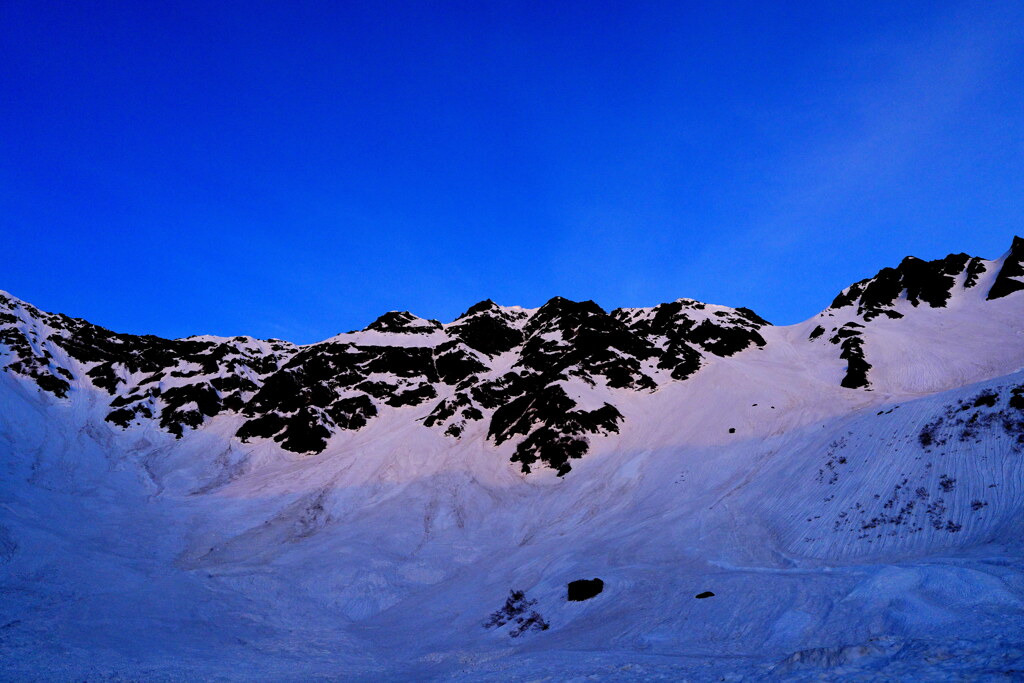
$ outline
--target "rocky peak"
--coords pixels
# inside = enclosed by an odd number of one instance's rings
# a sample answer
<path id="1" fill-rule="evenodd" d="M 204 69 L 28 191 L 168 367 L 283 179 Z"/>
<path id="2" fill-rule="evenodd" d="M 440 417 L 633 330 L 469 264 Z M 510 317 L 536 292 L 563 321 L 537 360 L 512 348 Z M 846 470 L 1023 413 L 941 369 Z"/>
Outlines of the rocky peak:
<path id="1" fill-rule="evenodd" d="M 491 357 L 507 352 L 521 344 L 523 340 L 522 323 L 529 315 L 520 309 L 502 307 L 488 299 L 471 307 L 446 328 L 447 334 L 452 338 L 479 352 Z"/>
<path id="2" fill-rule="evenodd" d="M 898 266 L 881 269 L 875 276 L 860 281 L 844 289 L 834 300 L 829 308 L 818 315 L 819 324 L 809 334 L 810 341 L 838 346 L 840 358 L 847 361 L 847 370 L 841 382 L 842 386 L 860 389 L 870 389 L 870 344 L 865 344 L 867 324 L 878 318 L 900 320 L 917 308 L 944 309 L 954 297 L 970 291 L 982 282 L 982 276 L 999 264 L 959 252 L 940 259 L 927 261 L 911 256 L 904 258 Z M 1024 288 L 1024 283 L 1017 279 L 1024 276 L 1024 240 L 1014 236 L 1010 251 L 1002 258 L 1002 265 L 987 293 L 986 300 L 1001 298 Z"/>
<path id="3" fill-rule="evenodd" d="M 501 311 L 501 307 L 490 299 L 485 299 L 471 306 L 463 313 L 458 316 L 455 322 L 457 322 L 481 313 L 497 313 Z"/>
<path id="4" fill-rule="evenodd" d="M 439 330 L 443 327 L 439 321 L 420 318 L 407 311 L 391 311 L 380 316 L 374 322 L 367 326 L 366 330 L 387 333 L 410 334 L 427 334 Z"/>
<path id="5" fill-rule="evenodd" d="M 881 315 L 898 319 L 904 315 L 894 309 L 898 300 L 906 299 L 914 308 L 926 303 L 931 308 L 944 308 L 955 292 L 973 288 L 987 268 L 982 259 L 961 253 L 949 255 L 941 260 L 925 261 L 909 255 L 895 268 L 888 267 L 881 270 L 874 276 L 858 282 L 844 290 L 833 301 L 830 308 L 837 309 L 856 306 L 857 315 L 868 321 Z"/>
<path id="6" fill-rule="evenodd" d="M 1014 236 L 1010 250 L 1003 256 L 1003 264 L 987 296 L 988 301 L 1004 297 L 1014 292 L 1024 289 L 1024 282 L 1020 278 L 1024 277 L 1024 239 Z"/>

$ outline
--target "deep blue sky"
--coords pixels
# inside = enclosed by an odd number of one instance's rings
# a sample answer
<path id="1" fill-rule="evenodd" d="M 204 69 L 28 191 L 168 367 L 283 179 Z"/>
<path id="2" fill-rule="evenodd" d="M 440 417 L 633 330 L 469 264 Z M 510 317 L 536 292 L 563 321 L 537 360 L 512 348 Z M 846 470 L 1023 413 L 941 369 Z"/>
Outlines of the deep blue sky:
<path id="1" fill-rule="evenodd" d="M 447 321 L 483 297 L 533 307 L 554 295 L 595 300 L 604 307 L 651 305 L 683 296 L 754 309 L 775 323 L 796 323 L 825 307 L 840 288 L 910 254 L 933 259 L 955 250 L 996 258 L 1024 228 L 1024 2 L 534 2 L 60 2 L 4 0 L 0 4 L 0 287 L 45 309 L 64 312 L 122 331 L 177 336 L 201 333 L 282 337 L 304 343 L 363 326 L 385 310 L 402 309 Z"/>

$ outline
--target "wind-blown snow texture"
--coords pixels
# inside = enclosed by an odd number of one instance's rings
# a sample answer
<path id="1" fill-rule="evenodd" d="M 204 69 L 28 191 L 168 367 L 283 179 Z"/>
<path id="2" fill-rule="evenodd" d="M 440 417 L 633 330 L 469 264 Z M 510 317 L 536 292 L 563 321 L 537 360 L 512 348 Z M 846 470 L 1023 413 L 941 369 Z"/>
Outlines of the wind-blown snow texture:
<path id="1" fill-rule="evenodd" d="M 449 324 L 391 311 L 364 329 L 307 346 L 245 337 L 168 339 L 122 335 L 0 294 L 0 679 L 273 679 L 639 679 L 846 678 L 1014 680 L 1024 676 L 1024 334 L 1024 241 L 1015 238 L 1010 252 L 994 262 L 957 254 L 932 263 L 910 258 L 840 292 L 830 308 L 802 324 L 776 328 L 750 311 L 680 300 L 651 308 L 604 311 L 596 303 L 555 299 L 532 311 L 483 301 Z M 585 601 L 566 600 L 570 581 L 602 580 L 602 591 Z"/>

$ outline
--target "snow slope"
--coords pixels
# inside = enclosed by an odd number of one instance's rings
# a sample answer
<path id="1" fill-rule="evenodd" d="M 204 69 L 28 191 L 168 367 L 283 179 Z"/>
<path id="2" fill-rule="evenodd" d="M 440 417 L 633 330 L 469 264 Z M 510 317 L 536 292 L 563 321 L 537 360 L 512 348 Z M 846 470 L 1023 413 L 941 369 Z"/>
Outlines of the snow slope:
<path id="1" fill-rule="evenodd" d="M 7 297 L 6 371 L 0 377 L 0 678 L 19 680 L 362 680 L 713 679 L 1018 680 L 1024 673 L 1023 471 L 1024 457 L 1024 295 L 1006 285 L 1024 252 L 1017 240 L 1001 260 L 946 259 L 923 274 L 914 262 L 844 290 L 832 307 L 803 324 L 775 328 L 748 312 L 684 301 L 612 313 L 561 299 L 534 311 L 482 304 L 448 325 L 390 313 L 365 330 L 307 347 L 248 339 L 122 340 Z M 271 414 L 292 418 L 302 410 L 263 390 L 286 377 L 328 433 L 320 452 L 293 452 L 273 437 L 239 438 L 246 422 Z M 538 626 L 512 638 L 517 623 L 484 628 L 514 590 L 524 591 Z M 453 351 L 479 362 L 472 379 L 445 383 L 436 360 Z M 602 578 L 604 592 L 582 603 L 565 600 L 569 580 Z M 344 429 L 336 405 L 352 398 L 374 406 L 364 423 Z M 460 395 L 481 417 L 431 422 L 429 416 Z M 124 427 L 108 417 L 154 385 L 160 387 Z M 390 406 L 389 397 L 427 384 L 435 396 Z M 586 445 L 567 470 L 544 449 Z M 595 429 L 583 419 L 608 405 L 619 415 Z M 533 437 L 541 456 L 525 474 L 522 445 Z M 503 394 L 493 387 L 511 372 L 523 386 Z M 458 328 L 483 317 L 479 336 Z M 860 358 L 869 369 L 847 382 Z M 398 387 L 375 394 L 367 382 Z M 203 410 L 212 391 L 218 410 Z"/>

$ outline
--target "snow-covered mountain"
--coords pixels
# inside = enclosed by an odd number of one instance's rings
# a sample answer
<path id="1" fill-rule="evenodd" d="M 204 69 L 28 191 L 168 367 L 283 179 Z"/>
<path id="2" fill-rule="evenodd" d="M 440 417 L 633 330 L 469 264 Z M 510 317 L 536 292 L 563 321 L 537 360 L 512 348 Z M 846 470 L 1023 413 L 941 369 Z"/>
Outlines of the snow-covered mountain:
<path id="1" fill-rule="evenodd" d="M 827 310 L 796 326 L 773 326 L 754 312 L 681 299 L 649 308 L 604 310 L 594 303 L 554 298 L 536 310 L 480 302 L 448 324 L 402 312 L 388 312 L 365 328 L 306 346 L 246 337 L 169 339 L 121 334 L 0 295 L 0 677 L 32 679 L 507 679 L 791 678 L 839 677 L 1012 679 L 1024 673 L 1024 498 L 1024 241 L 1016 237 L 1006 255 L 991 261 L 959 254 L 929 263 L 912 257 L 842 291 Z M 601 593 L 583 601 L 566 599 L 569 582 L 600 577 Z"/>

